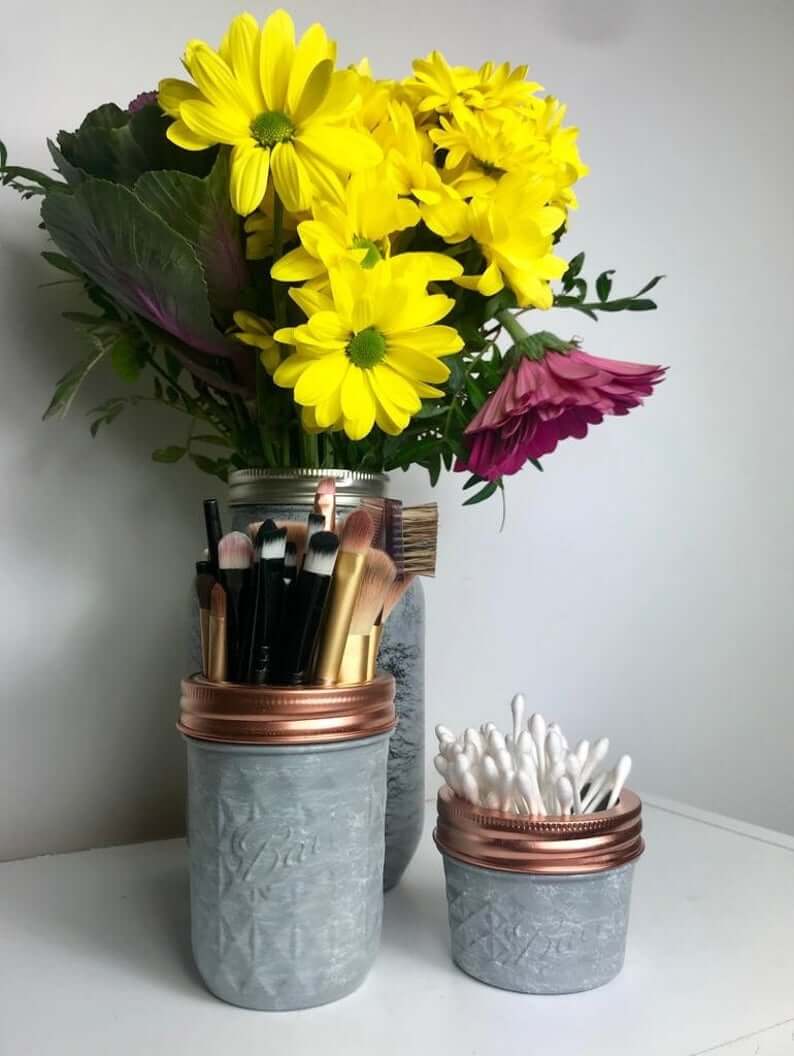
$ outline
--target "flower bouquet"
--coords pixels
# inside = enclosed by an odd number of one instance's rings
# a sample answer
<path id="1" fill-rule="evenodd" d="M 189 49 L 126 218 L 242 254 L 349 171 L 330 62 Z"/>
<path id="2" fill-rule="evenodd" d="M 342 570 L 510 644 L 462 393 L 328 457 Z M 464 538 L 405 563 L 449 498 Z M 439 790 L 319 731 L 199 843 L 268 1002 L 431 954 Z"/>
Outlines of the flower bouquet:
<path id="1" fill-rule="evenodd" d="M 124 383 L 140 383 L 90 410 L 93 435 L 127 408 L 152 400 L 187 417 L 185 441 L 153 452 L 157 462 L 185 459 L 222 479 L 239 468 L 328 467 L 379 472 L 422 465 L 435 484 L 443 468 L 469 472 L 470 503 L 486 499 L 527 462 L 535 465 L 565 437 L 582 437 L 607 414 L 625 414 L 653 390 L 664 369 L 592 357 L 571 340 L 525 326 L 527 315 L 555 306 L 596 318 L 600 312 L 653 310 L 654 277 L 631 296 L 612 296 L 613 270 L 598 275 L 593 296 L 583 275 L 584 253 L 567 258 L 558 247 L 577 202 L 574 186 L 588 172 L 577 150 L 577 130 L 565 124 L 565 107 L 527 78 L 527 68 L 487 62 L 478 70 L 449 65 L 439 51 L 417 61 L 404 81 L 377 80 L 366 62 L 339 69 L 335 45 L 317 23 L 298 39 L 290 15 L 279 9 L 261 26 L 250 13 L 234 17 L 218 47 L 191 39 L 182 56 L 189 80 L 167 78 L 123 108 L 109 102 L 88 114 L 78 129 L 48 142 L 57 176 L 11 165 L 0 142 L 0 179 L 26 197 L 40 196 L 42 223 L 56 248 L 42 256 L 84 289 L 92 310 L 63 313 L 87 336 L 91 351 L 59 380 L 45 418 L 66 413 L 86 375 L 104 360 Z"/>

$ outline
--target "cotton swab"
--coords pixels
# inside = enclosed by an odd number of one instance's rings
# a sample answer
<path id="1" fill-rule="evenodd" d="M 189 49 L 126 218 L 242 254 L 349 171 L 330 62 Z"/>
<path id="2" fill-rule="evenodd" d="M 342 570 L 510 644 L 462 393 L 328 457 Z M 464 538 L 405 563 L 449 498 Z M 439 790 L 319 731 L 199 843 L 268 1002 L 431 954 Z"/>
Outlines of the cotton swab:
<path id="1" fill-rule="evenodd" d="M 607 805 L 607 809 L 610 809 L 616 805 L 621 791 L 631 771 L 632 761 L 628 755 L 624 755 L 619 758 L 614 771 L 615 775 L 612 788 Z"/>
<path id="2" fill-rule="evenodd" d="M 538 712 L 525 721 L 526 704 L 522 695 L 518 694 L 511 700 L 512 730 L 503 735 L 492 721 L 466 728 L 458 737 L 443 723 L 435 727 L 439 750 L 433 761 L 436 769 L 455 794 L 478 806 L 508 814 L 544 816 L 559 814 L 566 816 L 594 813 L 600 807 L 611 810 L 618 802 L 631 768 L 631 758 L 623 755 L 612 770 L 599 769 L 610 747 L 607 737 L 593 742 L 582 739 L 573 750 L 557 722 L 547 723 Z"/>

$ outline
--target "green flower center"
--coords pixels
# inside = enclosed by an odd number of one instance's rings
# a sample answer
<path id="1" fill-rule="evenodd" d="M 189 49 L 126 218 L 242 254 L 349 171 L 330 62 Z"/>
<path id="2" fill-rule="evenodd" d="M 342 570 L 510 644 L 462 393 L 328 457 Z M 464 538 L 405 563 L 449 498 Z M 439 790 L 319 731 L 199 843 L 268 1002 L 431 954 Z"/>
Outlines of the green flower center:
<path id="1" fill-rule="evenodd" d="M 253 138 L 263 147 L 271 148 L 277 144 L 288 141 L 293 137 L 295 130 L 293 123 L 287 115 L 279 111 L 262 112 L 251 122 L 250 129 Z"/>
<path id="2" fill-rule="evenodd" d="M 356 236 L 353 240 L 353 249 L 366 249 L 367 253 L 360 263 L 361 268 L 369 269 L 375 266 L 383 257 L 381 250 L 375 242 L 360 236 Z"/>
<path id="3" fill-rule="evenodd" d="M 378 331 L 372 327 L 368 327 L 353 336 L 347 347 L 347 355 L 353 364 L 363 369 L 369 369 L 378 364 L 384 357 L 386 353 L 386 342 L 384 336 Z"/>

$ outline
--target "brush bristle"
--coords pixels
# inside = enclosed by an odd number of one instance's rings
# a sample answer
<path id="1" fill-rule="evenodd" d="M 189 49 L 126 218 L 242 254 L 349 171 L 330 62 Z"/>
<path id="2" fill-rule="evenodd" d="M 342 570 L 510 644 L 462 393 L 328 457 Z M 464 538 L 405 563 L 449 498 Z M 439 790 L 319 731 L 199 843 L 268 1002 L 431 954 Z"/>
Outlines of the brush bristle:
<path id="1" fill-rule="evenodd" d="M 368 634 L 380 616 L 386 596 L 396 576 L 396 570 L 393 561 L 382 551 L 374 549 L 367 553 L 362 581 L 353 612 L 350 634 Z"/>
<path id="2" fill-rule="evenodd" d="M 400 601 L 412 583 L 415 577 L 413 575 L 403 576 L 401 575 L 396 578 L 387 591 L 383 606 L 383 622 L 387 620 L 396 606 Z"/>
<path id="3" fill-rule="evenodd" d="M 306 525 L 300 522 L 290 520 L 281 522 L 280 526 L 286 530 L 287 534 L 287 541 L 295 547 L 298 557 L 304 553 L 306 544 L 307 529 Z"/>
<path id="4" fill-rule="evenodd" d="M 218 549 L 219 568 L 225 570 L 234 570 L 247 569 L 251 564 L 253 557 L 253 545 L 247 535 L 241 532 L 231 532 L 221 538 Z"/>
<path id="5" fill-rule="evenodd" d="M 311 512 L 308 517 L 306 529 L 307 533 L 307 539 L 309 539 L 317 532 L 324 530 L 325 520 L 323 515 L 319 513 Z"/>
<path id="6" fill-rule="evenodd" d="M 355 553 L 364 553 L 369 549 L 372 540 L 374 527 L 370 516 L 364 509 L 358 509 L 349 514 L 344 523 L 341 534 L 340 548 L 344 551 Z"/>
<path id="7" fill-rule="evenodd" d="M 316 490 L 316 495 L 336 495 L 336 483 L 334 478 L 324 478 L 319 481 Z"/>
<path id="8" fill-rule="evenodd" d="M 372 546 L 379 549 L 386 549 L 385 542 L 385 512 L 386 500 L 383 498 L 374 498 L 361 500 L 361 508 L 366 510 L 371 516 L 373 523 L 373 537 Z"/>
<path id="9" fill-rule="evenodd" d="M 295 568 L 297 565 L 297 548 L 295 544 L 288 539 L 286 545 L 284 558 L 285 568 Z"/>
<path id="10" fill-rule="evenodd" d="M 407 575 L 419 575 L 431 577 L 435 576 L 438 532 L 438 507 L 435 502 L 422 505 L 402 508 L 402 535 L 403 539 L 402 558 L 402 572 Z"/>
<path id="11" fill-rule="evenodd" d="M 226 592 L 220 583 L 217 583 L 212 587 L 210 603 L 211 615 L 216 618 L 226 618 L 227 598 Z"/>
<path id="12" fill-rule="evenodd" d="M 275 528 L 261 532 L 260 560 L 264 561 L 279 560 L 283 560 L 285 556 L 287 539 L 287 530 L 284 528 Z"/>
<path id="13" fill-rule="evenodd" d="M 325 576 L 330 576 L 333 570 L 338 550 L 338 538 L 334 533 L 323 531 L 318 531 L 310 538 L 306 559 L 304 565 L 304 570 L 313 574 Z"/>

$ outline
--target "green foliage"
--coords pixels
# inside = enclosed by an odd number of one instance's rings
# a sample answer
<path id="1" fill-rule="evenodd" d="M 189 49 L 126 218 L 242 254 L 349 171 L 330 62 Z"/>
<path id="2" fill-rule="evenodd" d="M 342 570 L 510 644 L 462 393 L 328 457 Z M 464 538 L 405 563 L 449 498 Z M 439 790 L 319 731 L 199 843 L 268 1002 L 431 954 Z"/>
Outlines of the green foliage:
<path id="1" fill-rule="evenodd" d="M 570 262 L 562 281 L 562 293 L 554 297 L 554 307 L 575 309 L 597 322 L 599 312 L 642 311 L 655 310 L 657 306 L 656 302 L 643 296 L 654 288 L 665 277 L 662 275 L 655 276 L 636 293 L 629 296 L 610 300 L 615 269 L 610 269 L 599 274 L 595 281 L 596 301 L 587 302 L 588 283 L 580 274 L 585 261 L 585 253 L 578 253 Z"/>

